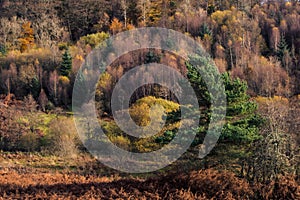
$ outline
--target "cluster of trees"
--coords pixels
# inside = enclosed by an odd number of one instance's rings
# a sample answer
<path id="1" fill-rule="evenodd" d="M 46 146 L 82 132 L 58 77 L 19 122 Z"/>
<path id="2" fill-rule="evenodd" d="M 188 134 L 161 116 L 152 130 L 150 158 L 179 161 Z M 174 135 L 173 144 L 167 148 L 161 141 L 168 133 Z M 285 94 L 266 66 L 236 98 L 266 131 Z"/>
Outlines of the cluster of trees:
<path id="1" fill-rule="evenodd" d="M 186 0 L 182 1 L 172 0 L 148 0 L 100 1 L 93 0 L 85 1 L 38 1 L 32 2 L 20 0 L 16 1 L 4 0 L 0 2 L 1 7 L 0 22 L 1 26 L 0 31 L 1 37 L 0 41 L 1 61 L 2 65 L 1 75 L 5 76 L 2 80 L 2 94 L 11 92 L 21 94 L 20 99 L 30 92 L 16 90 L 12 87 L 7 88 L 7 74 L 12 73 L 14 67 L 9 67 L 15 65 L 19 74 L 24 70 L 21 66 L 29 64 L 21 58 L 26 54 L 30 57 L 37 58 L 43 72 L 41 76 L 45 82 L 41 87 L 53 104 L 66 106 L 71 102 L 66 100 L 70 95 L 60 95 L 68 97 L 58 97 L 58 90 L 63 91 L 64 89 L 49 90 L 47 80 L 57 77 L 64 76 L 53 81 L 59 83 L 62 77 L 62 83 L 70 83 L 67 90 L 61 93 L 70 93 L 72 82 L 79 67 L 88 53 L 110 35 L 137 27 L 148 26 L 157 26 L 169 28 L 189 34 L 201 43 L 212 56 L 220 71 L 231 71 L 232 76 L 240 78 L 247 81 L 251 95 L 271 96 L 276 95 L 290 97 L 299 93 L 298 83 L 299 77 L 299 54 L 300 48 L 299 37 L 300 33 L 299 14 L 300 10 L 298 1 L 274 1 L 270 2 L 250 1 L 200 1 Z M 50 52 L 43 58 L 38 57 L 33 51 L 38 49 L 43 52 Z M 68 61 L 63 59 L 72 60 L 73 65 L 69 72 L 63 72 Z M 70 56 L 65 55 L 70 52 Z"/>

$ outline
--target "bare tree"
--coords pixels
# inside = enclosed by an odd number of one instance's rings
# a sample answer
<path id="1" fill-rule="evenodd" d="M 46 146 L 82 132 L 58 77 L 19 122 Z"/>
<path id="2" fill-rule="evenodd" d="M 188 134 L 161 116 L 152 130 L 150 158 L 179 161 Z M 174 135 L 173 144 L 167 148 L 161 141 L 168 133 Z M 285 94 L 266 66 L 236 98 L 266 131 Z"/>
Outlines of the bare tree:
<path id="1" fill-rule="evenodd" d="M 254 144 L 253 155 L 248 161 L 249 166 L 247 172 L 247 176 L 252 179 L 258 181 L 262 181 L 277 180 L 281 175 L 294 174 L 296 170 L 295 157 L 294 153 L 296 149 L 294 140 L 288 132 L 288 120 L 287 120 L 289 113 L 289 103 L 288 99 L 280 97 L 267 98 L 259 97 L 257 100 L 260 106 L 259 110 L 261 114 L 266 120 L 265 124 L 261 131 L 262 139 Z"/>
<path id="2" fill-rule="evenodd" d="M 56 70 L 54 70 L 54 71 L 50 73 L 49 80 L 49 84 L 47 84 L 48 90 L 53 99 L 55 104 L 59 103 L 58 102 L 58 74 Z"/>
<path id="3" fill-rule="evenodd" d="M 10 22 L 10 26 L 11 30 L 9 36 L 9 41 L 11 44 L 12 48 L 13 48 L 17 47 L 18 43 L 18 39 L 21 32 L 21 25 L 24 21 L 23 19 L 19 19 L 15 16 L 11 18 Z"/>
<path id="4" fill-rule="evenodd" d="M 0 21 L 0 34 L 1 38 L 0 36 L 1 39 L 0 40 L 2 44 L 6 46 L 7 44 L 7 42 L 8 36 L 11 31 L 11 24 L 9 20 L 10 19 L 5 18 L 1 18 Z"/>
<path id="5" fill-rule="evenodd" d="M 56 44 L 64 39 L 65 28 L 61 26 L 61 23 L 57 16 L 55 15 L 50 16 L 46 14 L 42 14 L 40 18 L 33 24 L 34 30 L 36 30 L 35 36 L 38 43 L 43 47 L 53 48 Z"/>
<path id="6" fill-rule="evenodd" d="M 6 18 L 1 18 L 0 21 L 0 43 L 1 43 L 7 47 L 15 47 L 17 44 L 18 38 L 21 31 L 21 24 L 23 20 L 17 19 L 17 17 L 15 16 L 10 19 Z"/>
<path id="7" fill-rule="evenodd" d="M 124 24 L 126 30 L 127 27 L 127 8 L 128 10 L 127 0 L 121 0 L 121 5 L 123 12 L 124 20 Z"/>
<path id="8" fill-rule="evenodd" d="M 138 11 L 139 10 L 140 10 L 142 14 L 142 20 L 143 26 L 146 26 L 148 21 L 148 15 L 150 11 L 151 7 L 151 1 L 149 0 L 139 0 L 137 4 Z"/>
<path id="9" fill-rule="evenodd" d="M 7 95 L 10 95 L 12 88 L 12 83 L 17 77 L 17 69 L 15 64 L 13 63 L 11 64 L 10 65 L 10 66 L 8 70 L 7 69 L 3 69 L 1 73 L 1 78 L 2 82 L 1 80 L 3 86 L 6 87 L 7 91 Z"/>
<path id="10" fill-rule="evenodd" d="M 186 30 L 184 31 L 189 32 L 189 18 L 190 14 L 194 9 L 191 4 L 190 0 L 184 0 L 181 4 L 179 8 L 179 10 L 182 14 L 183 13 L 185 20 L 185 26 Z"/>

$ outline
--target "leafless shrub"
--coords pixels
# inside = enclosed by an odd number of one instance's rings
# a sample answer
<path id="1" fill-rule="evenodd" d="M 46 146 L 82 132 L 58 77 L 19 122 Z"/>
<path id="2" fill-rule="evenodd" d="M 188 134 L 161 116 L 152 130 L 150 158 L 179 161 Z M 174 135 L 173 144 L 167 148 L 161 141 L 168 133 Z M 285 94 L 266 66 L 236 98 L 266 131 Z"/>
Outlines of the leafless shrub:
<path id="1" fill-rule="evenodd" d="M 50 128 L 49 140 L 51 144 L 49 147 L 50 152 L 63 157 L 75 157 L 78 153 L 78 139 L 75 126 L 73 120 L 70 118 L 65 117 L 61 117 L 61 118 L 54 119 L 51 123 L 49 128 Z"/>

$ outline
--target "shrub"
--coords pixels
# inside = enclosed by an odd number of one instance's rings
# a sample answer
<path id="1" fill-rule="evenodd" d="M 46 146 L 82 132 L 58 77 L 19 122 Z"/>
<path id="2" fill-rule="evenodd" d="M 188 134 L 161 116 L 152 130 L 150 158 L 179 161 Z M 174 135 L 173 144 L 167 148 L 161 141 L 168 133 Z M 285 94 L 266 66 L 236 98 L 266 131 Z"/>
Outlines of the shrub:
<path id="1" fill-rule="evenodd" d="M 152 96 L 148 96 L 138 100 L 130 109 L 130 114 L 133 119 L 138 125 L 143 126 L 147 126 L 150 122 L 150 114 L 152 115 L 151 118 L 158 121 L 162 120 L 162 117 L 166 114 L 170 114 L 179 110 L 179 104 L 166 100 L 160 98 L 156 98 Z M 165 114 L 160 111 L 164 109 Z"/>
<path id="2" fill-rule="evenodd" d="M 79 141 L 77 135 L 76 129 L 73 120 L 70 118 L 65 117 L 61 117 L 56 119 L 52 121 L 49 127 L 49 132 L 48 139 L 49 143 L 48 150 L 56 155 L 66 157 L 76 157 L 78 150 Z"/>
<path id="3" fill-rule="evenodd" d="M 105 41 L 109 36 L 109 34 L 103 32 L 99 32 L 101 33 L 90 34 L 86 36 L 81 37 L 79 42 L 80 42 L 86 45 L 90 45 L 93 49 L 94 48 L 98 46 L 102 44 L 101 43 Z"/>
<path id="4" fill-rule="evenodd" d="M 120 148 L 124 149 L 125 150 L 129 150 L 130 148 L 130 143 L 131 143 L 129 139 L 123 136 L 113 136 L 109 137 L 111 142 Z"/>
<path id="5" fill-rule="evenodd" d="M 6 151 L 25 151 L 30 152 L 35 151 L 39 151 L 43 145 L 43 141 L 44 135 L 47 131 L 48 125 L 51 119 L 51 116 L 37 111 L 36 109 L 36 104 L 32 97 L 33 96 L 29 96 L 25 102 L 18 104 L 12 101 L 12 105 L 5 107 L 7 106 L 0 105 L 0 128 L 0 149 Z"/>
<path id="6" fill-rule="evenodd" d="M 31 152 L 39 150 L 41 146 L 40 139 L 39 135 L 33 132 L 29 132 L 24 134 L 20 137 L 19 145 L 18 145 L 21 151 L 22 150 L 27 152 Z"/>

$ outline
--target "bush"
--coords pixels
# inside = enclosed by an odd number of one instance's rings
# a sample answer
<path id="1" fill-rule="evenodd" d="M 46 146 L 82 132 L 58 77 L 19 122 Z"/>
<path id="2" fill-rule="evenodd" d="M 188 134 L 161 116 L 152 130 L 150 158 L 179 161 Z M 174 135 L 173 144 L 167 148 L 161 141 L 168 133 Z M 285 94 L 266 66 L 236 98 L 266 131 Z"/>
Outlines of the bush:
<path id="1" fill-rule="evenodd" d="M 38 151 L 39 150 L 41 146 L 39 134 L 38 136 L 37 134 L 32 132 L 28 132 L 20 137 L 19 145 L 18 145 L 21 150 L 28 152 Z"/>
<path id="2" fill-rule="evenodd" d="M 111 136 L 113 137 L 109 137 L 111 142 L 120 148 L 124 149 L 125 150 L 130 150 L 130 143 L 131 143 L 129 139 L 123 136 Z"/>
<path id="3" fill-rule="evenodd" d="M 101 33 L 90 34 L 86 36 L 81 37 L 79 42 L 85 44 L 85 45 L 89 45 L 93 48 L 97 47 L 97 46 L 101 45 L 101 43 L 105 41 L 109 36 L 109 34 L 103 32 L 99 32 Z"/>
<path id="4" fill-rule="evenodd" d="M 74 157 L 78 154 L 79 140 L 77 134 L 77 133 L 73 120 L 70 118 L 65 117 L 61 117 L 56 119 L 52 121 L 49 127 L 49 133 L 48 138 L 49 144 L 48 148 L 49 152 L 53 153 L 56 155 L 64 157 Z"/>
<path id="5" fill-rule="evenodd" d="M 156 98 L 152 96 L 148 96 L 138 100 L 134 105 L 130 107 L 130 111 L 129 111 L 132 118 L 139 126 L 146 126 L 150 123 L 151 119 L 156 120 L 159 122 L 163 120 L 163 118 L 170 114 L 179 110 L 179 104 L 174 102 L 159 98 Z M 151 117 L 149 116 L 152 115 Z"/>

